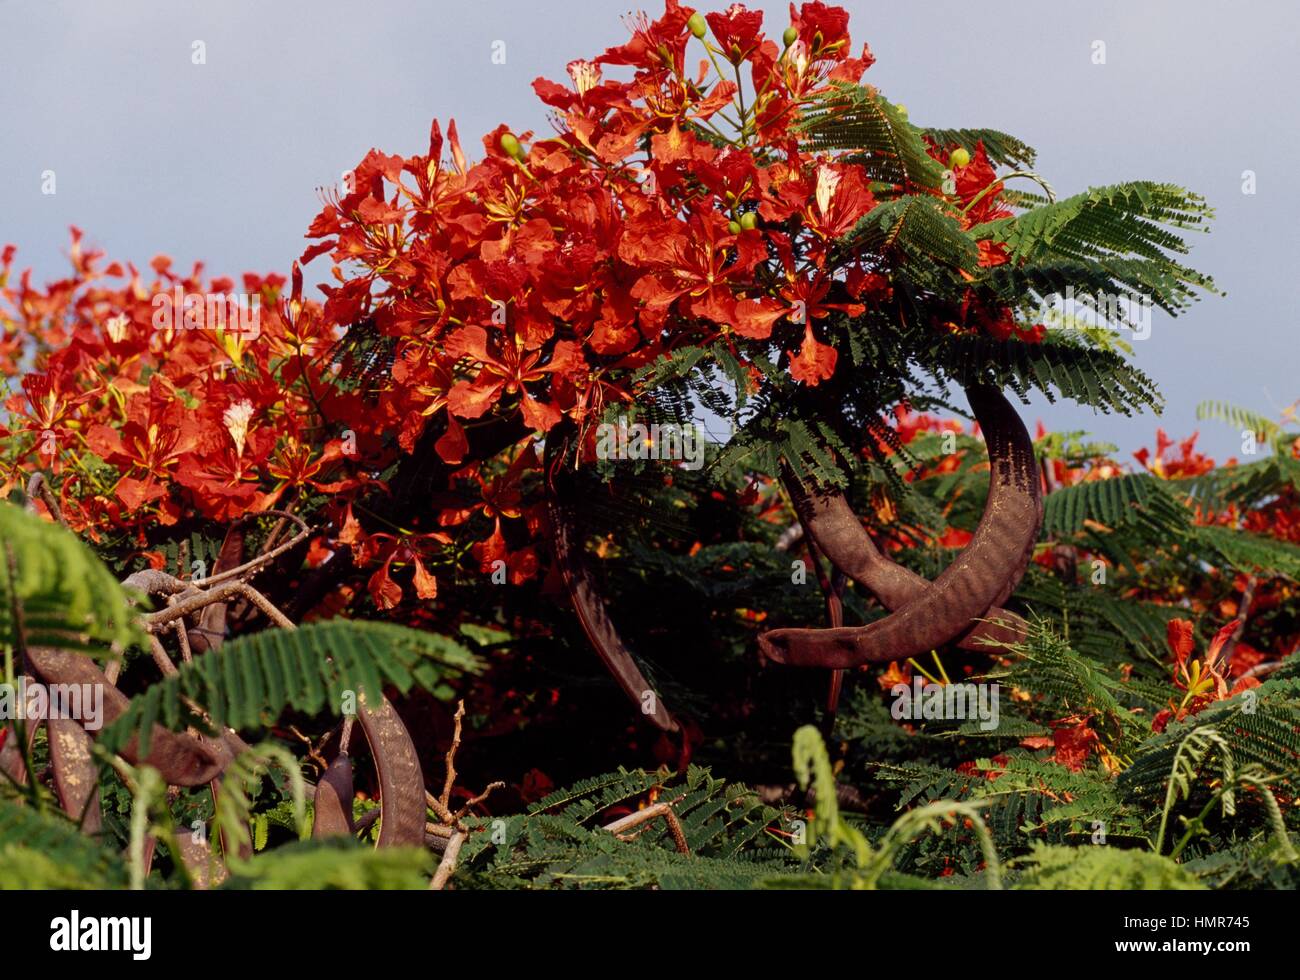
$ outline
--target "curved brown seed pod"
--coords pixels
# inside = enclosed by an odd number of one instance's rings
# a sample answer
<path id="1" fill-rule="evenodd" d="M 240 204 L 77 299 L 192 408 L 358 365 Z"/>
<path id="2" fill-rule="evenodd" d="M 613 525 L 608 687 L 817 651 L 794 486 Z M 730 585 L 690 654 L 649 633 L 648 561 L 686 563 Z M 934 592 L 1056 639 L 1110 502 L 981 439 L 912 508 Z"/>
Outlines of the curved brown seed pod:
<path id="1" fill-rule="evenodd" d="M 149 754 L 141 760 L 138 753 L 137 739 L 134 735 L 120 753 L 132 764 L 146 764 L 156 768 L 168 784 L 189 787 L 209 782 L 221 772 L 220 763 L 212 751 L 192 737 L 172 732 L 155 723 L 152 730 Z M 26 654 L 33 670 L 47 684 L 91 685 L 81 690 L 101 689 L 103 700 L 102 724 L 110 725 L 128 709 L 130 700 L 110 683 L 104 673 L 88 658 L 82 655 L 50 648 L 30 648 Z"/>
<path id="2" fill-rule="evenodd" d="M 197 736 L 199 740 L 216 758 L 221 772 L 225 771 L 237 755 L 251 750 L 249 745 L 232 730 L 226 729 L 218 739 L 201 734 Z M 245 839 L 237 841 L 234 836 L 223 829 L 219 833 L 219 841 L 222 855 L 236 854 L 242 860 L 249 860 L 254 853 L 250 834 Z M 220 795 L 223 791 L 222 778 L 214 778 L 208 785 L 215 814 L 220 804 Z M 221 875 L 225 874 L 223 864 Z"/>
<path id="3" fill-rule="evenodd" d="M 5 745 L 0 750 L 0 769 L 8 778 L 21 785 L 26 783 L 26 771 L 21 751 L 7 741 Z M 16 738 L 16 731 L 10 728 L 10 740 Z"/>
<path id="4" fill-rule="evenodd" d="M 228 603 L 220 602 L 207 606 L 199 613 L 196 625 L 189 629 L 187 637 L 192 653 L 199 654 L 220 646 L 226 632 Z M 215 575 L 242 564 L 244 551 L 244 534 L 241 526 L 237 525 L 227 531 L 211 574 Z"/>
<path id="5" fill-rule="evenodd" d="M 565 469 L 569 438 L 553 430 L 547 441 L 546 458 L 547 511 L 553 555 L 586 636 L 611 675 L 632 702 L 644 711 L 648 704 L 654 708 L 645 715 L 655 726 L 666 732 L 676 732 L 680 727 L 636 664 L 610 616 L 593 574 L 585 559 L 571 482 Z M 646 700 L 648 692 L 653 698 Z"/>
<path id="6" fill-rule="evenodd" d="M 340 752 L 322 775 L 315 788 L 312 836 L 316 838 L 353 834 L 352 805 L 354 793 L 352 766 L 347 752 Z"/>
<path id="7" fill-rule="evenodd" d="M 199 839 L 182 828 L 175 836 L 180 860 L 184 865 L 197 889 L 205 890 L 222 882 L 227 877 L 228 872 L 224 864 L 213 856 L 209 843 L 203 839 Z"/>
<path id="8" fill-rule="evenodd" d="M 19 733 L 17 725 L 11 725 L 7 727 L 9 733 L 0 751 L 0 769 L 19 785 L 25 785 L 27 781 L 27 772 L 23 750 L 20 746 L 18 737 Z M 27 752 L 29 757 L 39 725 L 33 723 L 26 726 L 27 734 Z M 24 676 L 24 681 L 31 684 L 32 678 Z"/>
<path id="9" fill-rule="evenodd" d="M 79 822 L 82 829 L 89 834 L 97 833 L 102 825 L 98 786 L 98 768 L 93 761 L 90 748 L 91 739 L 78 721 L 64 718 L 51 718 L 46 721 L 50 759 L 53 772 L 55 790 L 64 812 Z"/>
<path id="10" fill-rule="evenodd" d="M 423 845 L 426 809 L 423 775 L 415 748 L 408 731 L 390 702 L 382 696 L 375 708 L 363 704 L 358 706 L 358 719 L 371 750 L 379 778 L 382 812 L 382 821 L 377 846 Z M 351 806 L 350 796 L 347 805 Z"/>
<path id="11" fill-rule="evenodd" d="M 784 629 L 765 633 L 759 640 L 762 653 L 774 662 L 833 669 L 918 656 L 959 636 L 1015 586 L 1028 564 L 1042 519 L 1041 491 L 1031 440 L 1022 422 L 999 388 L 978 384 L 966 390 L 971 406 L 987 440 L 990 462 L 990 488 L 985 509 L 971 542 L 923 595 L 868 626 L 824 630 Z"/>
<path id="12" fill-rule="evenodd" d="M 896 611 L 922 596 L 934 584 L 917 573 L 893 561 L 879 550 L 842 493 L 809 491 L 788 469 L 782 477 L 804 530 L 833 566 L 876 596 L 889 612 Z M 994 604 L 958 641 L 958 647 L 969 650 L 985 650 L 990 644 L 1005 645 L 1023 641 L 1027 628 L 1020 616 L 997 607 L 1015 589 L 1012 583 L 1004 586 Z"/>

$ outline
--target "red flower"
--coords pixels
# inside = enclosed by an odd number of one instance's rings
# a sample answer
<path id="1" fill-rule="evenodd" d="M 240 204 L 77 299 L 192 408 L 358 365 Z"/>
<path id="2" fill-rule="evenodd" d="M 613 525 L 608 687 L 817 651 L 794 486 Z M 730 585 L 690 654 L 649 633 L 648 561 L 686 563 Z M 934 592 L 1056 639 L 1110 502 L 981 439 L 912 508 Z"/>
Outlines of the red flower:
<path id="1" fill-rule="evenodd" d="M 1072 726 L 1056 728 L 1053 733 L 1053 741 L 1055 748 L 1053 761 L 1073 771 L 1081 770 L 1093 748 L 1100 745 L 1100 738 L 1085 719 Z"/>
<path id="2" fill-rule="evenodd" d="M 738 64 L 750 56 L 763 40 L 761 29 L 764 14 L 760 11 L 750 11 L 742 4 L 734 3 L 721 13 L 712 12 L 706 15 L 706 20 L 725 55 L 734 64 Z"/>
<path id="3" fill-rule="evenodd" d="M 847 50 L 850 40 L 848 32 L 849 16 L 845 8 L 833 7 L 813 0 L 803 4 L 797 12 L 793 3 L 789 6 L 791 23 L 798 31 L 798 40 L 805 44 L 814 58 L 838 54 L 842 56 Z"/>
<path id="4" fill-rule="evenodd" d="M 790 363 L 790 373 L 795 379 L 811 386 L 815 386 L 833 375 L 838 356 L 835 349 L 816 340 L 811 322 L 806 324 L 803 342 L 799 350 Z"/>

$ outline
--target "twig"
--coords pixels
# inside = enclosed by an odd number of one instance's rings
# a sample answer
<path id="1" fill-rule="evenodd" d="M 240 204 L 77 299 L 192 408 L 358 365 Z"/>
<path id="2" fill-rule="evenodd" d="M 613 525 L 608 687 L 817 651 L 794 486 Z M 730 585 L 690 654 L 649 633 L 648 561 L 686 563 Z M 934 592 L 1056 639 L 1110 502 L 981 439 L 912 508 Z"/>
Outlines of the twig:
<path id="1" fill-rule="evenodd" d="M 658 803 L 614 821 L 601 828 L 612 833 L 621 840 L 632 839 L 624 834 L 627 830 L 660 817 L 664 818 L 678 851 L 683 854 L 691 854 L 682 826 L 670 803 Z"/>
<path id="2" fill-rule="evenodd" d="M 458 707 L 454 717 L 454 728 L 452 742 L 446 754 L 446 772 L 443 790 L 439 800 L 444 810 L 450 810 L 450 796 L 455 782 L 456 774 L 454 762 L 456 753 L 461 743 L 462 731 L 462 725 L 464 714 L 464 704 L 463 699 L 458 702 Z"/>
<path id="3" fill-rule="evenodd" d="M 438 867 L 429 885 L 429 890 L 442 890 L 454 871 L 458 856 L 465 839 L 465 833 L 461 831 L 456 831 L 450 837 Z"/>
<path id="4" fill-rule="evenodd" d="M 310 738 L 302 733 L 296 726 L 291 724 L 288 729 L 293 735 L 305 744 L 307 752 L 307 756 L 319 766 L 322 773 L 329 768 L 328 764 L 320 753 L 318 748 L 314 746 Z"/>
<path id="5" fill-rule="evenodd" d="M 504 788 L 506 784 L 502 781 L 496 781 L 487 785 L 482 793 L 472 798 L 453 814 L 453 820 L 457 821 L 468 813 L 471 808 L 485 801 L 490 794 L 498 789 Z"/>
<path id="6" fill-rule="evenodd" d="M 1284 662 L 1283 660 L 1277 660 L 1258 664 L 1243 673 L 1239 679 L 1265 677 L 1282 667 Z"/>
<path id="7" fill-rule="evenodd" d="M 450 811 L 442 803 L 439 799 L 427 790 L 425 792 L 427 804 L 444 823 L 451 824 L 454 822 L 454 817 Z"/>
<path id="8" fill-rule="evenodd" d="M 52 517 L 60 524 L 66 527 L 67 525 L 61 510 L 61 507 L 50 486 L 43 472 L 38 471 L 33 473 L 27 484 L 26 491 L 28 509 L 34 512 L 34 502 L 39 497 L 46 505 Z"/>
<path id="9" fill-rule="evenodd" d="M 1246 577 L 1246 584 L 1243 590 L 1237 613 L 1238 624 L 1224 645 L 1217 662 L 1217 667 L 1220 672 L 1226 672 L 1230 664 L 1237 645 L 1244 633 L 1253 602 L 1257 581 L 1256 576 L 1250 575 Z"/>

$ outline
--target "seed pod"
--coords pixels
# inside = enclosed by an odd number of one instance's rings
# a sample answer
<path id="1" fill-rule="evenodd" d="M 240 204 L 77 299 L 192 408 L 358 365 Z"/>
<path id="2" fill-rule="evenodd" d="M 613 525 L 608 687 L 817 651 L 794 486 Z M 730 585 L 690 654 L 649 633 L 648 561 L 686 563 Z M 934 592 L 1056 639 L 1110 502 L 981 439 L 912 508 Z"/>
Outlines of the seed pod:
<path id="1" fill-rule="evenodd" d="M 354 792 L 351 762 L 346 752 L 341 752 L 317 782 L 314 799 L 314 815 L 312 836 L 318 838 L 337 835 L 349 835 L 353 834 L 352 804 Z"/>

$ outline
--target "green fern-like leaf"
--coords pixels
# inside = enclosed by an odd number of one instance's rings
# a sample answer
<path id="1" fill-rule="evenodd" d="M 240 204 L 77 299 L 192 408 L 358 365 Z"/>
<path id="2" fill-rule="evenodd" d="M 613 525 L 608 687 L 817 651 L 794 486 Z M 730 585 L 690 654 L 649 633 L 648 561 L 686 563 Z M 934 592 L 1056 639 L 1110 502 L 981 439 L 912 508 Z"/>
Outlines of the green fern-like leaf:
<path id="1" fill-rule="evenodd" d="M 28 806 L 0 800 L 0 876 L 0 889 L 101 889 L 126 887 L 129 879 L 128 867 L 122 856 L 83 834 L 68 819 L 39 813 Z"/>
<path id="2" fill-rule="evenodd" d="M 1291 543 L 1233 528 L 1217 526 L 1198 526 L 1195 530 L 1194 541 L 1209 551 L 1209 559 L 1220 558 L 1236 569 L 1251 573 L 1267 573 L 1282 576 L 1294 580 L 1300 580 L 1300 547 Z"/>
<path id="3" fill-rule="evenodd" d="M 1196 877 L 1169 859 L 1143 851 L 1121 849 L 1105 846 L 1072 847 L 1039 845 L 1021 863 L 1024 870 L 1015 885 L 1017 889 L 1088 890 L 1131 890 L 1140 889 L 1195 890 L 1205 887 Z"/>
<path id="4" fill-rule="evenodd" d="M 1220 401 L 1206 401 L 1199 404 L 1196 409 L 1197 420 L 1215 420 L 1220 421 L 1240 430 L 1253 432 L 1263 441 L 1269 441 L 1281 431 L 1281 425 L 1252 411 Z"/>
<path id="5" fill-rule="evenodd" d="M 1061 488 L 1047 496 L 1044 502 L 1043 531 L 1049 535 L 1069 535 L 1084 531 L 1087 521 L 1115 528 L 1133 523 L 1144 513 L 1166 530 L 1174 534 L 1183 530 L 1190 524 L 1190 516 L 1155 477 L 1139 473 L 1120 476 L 1105 480 L 1088 481 Z"/>
<path id="6" fill-rule="evenodd" d="M 1295 788 L 1300 782 L 1300 684 L 1292 678 L 1274 676 L 1257 688 L 1227 700 L 1217 702 L 1180 722 L 1171 723 L 1165 732 L 1148 740 L 1132 764 L 1119 775 L 1119 790 L 1127 798 L 1135 801 L 1161 799 L 1178 750 L 1189 733 L 1197 728 L 1212 727 L 1224 737 L 1238 768 L 1252 764 L 1257 765 L 1267 774 L 1279 777 L 1284 787 Z"/>
<path id="7" fill-rule="evenodd" d="M 72 533 L 8 503 L 0 503 L 0 642 L 18 650 L 26 646 L 55 646 L 103 657 L 119 655 L 130 645 L 147 642 L 138 626 L 124 590 L 92 552 Z"/>
<path id="8" fill-rule="evenodd" d="M 375 848 L 345 837 L 292 842 L 257 855 L 246 861 L 232 861 L 230 877 L 219 887 L 224 890 L 315 890 L 336 889 L 359 890 L 417 890 L 426 888 L 434 857 L 427 849 L 402 847 Z"/>
<path id="9" fill-rule="evenodd" d="M 874 90 L 861 86 L 839 83 L 819 97 L 818 103 L 805 113 L 799 124 L 799 130 L 813 151 L 851 151 L 854 160 L 863 166 L 869 178 L 882 184 L 911 189 L 937 190 L 942 179 L 943 168 L 929 156 L 917 130 L 909 123 L 905 114 Z"/>
<path id="10" fill-rule="evenodd" d="M 973 153 L 981 142 L 990 161 L 996 166 L 1006 166 L 1016 169 L 1032 168 L 1036 159 L 1036 151 L 1023 141 L 998 130 L 977 128 L 942 129 L 938 128 L 925 128 L 921 132 L 940 147 L 955 144 Z"/>
<path id="11" fill-rule="evenodd" d="M 993 382 L 1023 395 L 1035 389 L 1052 401 L 1064 397 L 1109 412 L 1113 410 L 1126 415 L 1148 407 L 1159 409 L 1164 404 L 1152 380 L 1114 351 L 1095 349 L 1070 340 L 1049 339 L 1039 345 L 964 335 L 944 335 L 913 356 L 921 368 L 964 385 L 983 382 Z"/>
<path id="12" fill-rule="evenodd" d="M 887 256 L 897 272 L 916 288 L 944 288 L 960 282 L 962 273 L 972 274 L 978 269 L 978 249 L 974 239 L 962 230 L 956 219 L 936 199 L 918 195 L 909 195 L 879 205 L 864 217 L 846 239 L 852 247 Z"/>
<path id="13" fill-rule="evenodd" d="M 195 660 L 133 699 L 131 707 L 100 736 L 100 742 L 115 750 L 137 733 L 143 753 L 154 721 L 174 729 L 198 721 L 183 700 L 191 699 L 204 709 L 213 725 L 241 728 L 265 725 L 288 707 L 311 714 L 326 710 L 341 712 L 345 693 L 378 697 L 386 683 L 406 692 L 412 685 L 449 697 L 445 681 L 462 673 L 478 671 L 481 662 L 453 640 L 440 636 L 389 624 L 338 620 L 309 624 L 295 631 L 271 630 L 238 638 Z"/>

